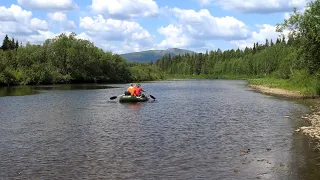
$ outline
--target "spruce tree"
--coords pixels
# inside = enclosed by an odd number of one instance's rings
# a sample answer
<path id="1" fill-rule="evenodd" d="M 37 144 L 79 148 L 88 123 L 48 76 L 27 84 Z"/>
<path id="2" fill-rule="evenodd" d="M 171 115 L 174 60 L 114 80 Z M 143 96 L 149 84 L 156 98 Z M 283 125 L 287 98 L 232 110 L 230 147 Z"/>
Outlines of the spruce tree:
<path id="1" fill-rule="evenodd" d="M 265 46 L 268 47 L 269 47 L 269 41 L 270 40 L 266 39 Z"/>
<path id="2" fill-rule="evenodd" d="M 8 35 L 6 35 L 3 41 L 3 43 L 1 47 L 1 49 L 3 49 L 5 51 L 10 49 L 11 45 L 10 46 L 10 41 Z"/>
<path id="3" fill-rule="evenodd" d="M 271 46 L 275 45 L 274 44 L 272 39 L 271 38 L 270 45 Z"/>
<path id="4" fill-rule="evenodd" d="M 17 50 L 19 48 L 19 44 L 18 40 L 16 40 L 15 47 Z"/>
<path id="5" fill-rule="evenodd" d="M 12 40 L 10 42 L 10 48 L 11 50 L 15 49 L 15 41 L 13 37 L 12 36 Z"/>

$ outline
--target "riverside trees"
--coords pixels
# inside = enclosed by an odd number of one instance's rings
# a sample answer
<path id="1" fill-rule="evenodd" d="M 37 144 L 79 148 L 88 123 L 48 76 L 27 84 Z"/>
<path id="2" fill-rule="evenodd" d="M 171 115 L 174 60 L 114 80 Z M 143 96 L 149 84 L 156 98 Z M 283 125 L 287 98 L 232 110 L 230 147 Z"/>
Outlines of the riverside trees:
<path id="1" fill-rule="evenodd" d="M 73 33 L 68 36 L 65 34 L 61 34 L 55 38 L 46 40 L 42 45 L 32 45 L 28 43 L 24 46 L 19 46 L 18 41 L 14 43 L 14 39 L 10 40 L 7 35 L 4 39 L 0 51 L 0 84 L 4 85 L 19 84 L 44 84 L 59 83 L 82 82 L 104 81 L 111 82 L 118 82 L 130 80 L 131 76 L 127 63 L 123 58 L 116 54 L 109 52 L 105 52 L 101 49 L 97 48 L 92 42 L 76 38 L 76 34 Z"/>
<path id="2" fill-rule="evenodd" d="M 219 49 L 204 53 L 200 53 L 180 55 L 172 57 L 166 56 L 157 61 L 156 64 L 164 71 L 170 74 L 193 75 L 214 75 L 218 76 L 223 75 L 244 75 L 248 77 L 259 76 L 264 76 L 273 74 L 280 78 L 288 78 L 292 72 L 289 70 L 293 68 L 291 62 L 298 58 L 293 46 L 287 43 L 284 38 L 279 38 L 275 44 L 270 40 L 266 39 L 265 44 L 254 43 L 252 48 L 248 47 L 243 50 L 238 49 L 234 51 L 234 49 L 223 51 Z"/>

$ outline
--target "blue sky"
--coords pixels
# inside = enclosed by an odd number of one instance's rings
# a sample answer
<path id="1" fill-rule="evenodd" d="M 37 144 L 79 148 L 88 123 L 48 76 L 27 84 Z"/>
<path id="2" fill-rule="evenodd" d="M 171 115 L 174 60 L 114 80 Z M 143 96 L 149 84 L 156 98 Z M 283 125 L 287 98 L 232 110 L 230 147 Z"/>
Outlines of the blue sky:
<path id="1" fill-rule="evenodd" d="M 240 48 L 242 49 L 247 46 L 252 46 L 254 42 L 264 43 L 266 38 L 275 40 L 279 35 L 275 30 L 276 23 L 282 23 L 295 6 L 302 11 L 308 0 L 200 0 L 86 0 L 55 0 L 51 1 L 37 0 L 7 0 L 0 2 L 0 33 L 1 40 L 6 34 L 23 42 L 29 42 L 33 44 L 41 44 L 47 39 L 62 33 L 76 32 L 78 38 L 90 40 L 97 46 L 107 51 L 111 51 L 115 53 L 124 53 L 154 49 L 181 48 L 202 52 L 208 50 Z"/>

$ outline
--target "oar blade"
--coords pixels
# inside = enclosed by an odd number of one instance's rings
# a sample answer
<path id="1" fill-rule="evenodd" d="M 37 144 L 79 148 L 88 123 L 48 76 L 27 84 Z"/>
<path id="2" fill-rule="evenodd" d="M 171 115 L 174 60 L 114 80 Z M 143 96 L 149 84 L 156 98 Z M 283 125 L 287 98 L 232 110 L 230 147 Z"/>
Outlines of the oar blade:
<path id="1" fill-rule="evenodd" d="M 110 97 L 110 100 L 113 100 L 117 98 L 119 96 L 114 96 Z"/>
<path id="2" fill-rule="evenodd" d="M 155 100 L 157 98 L 153 97 L 155 96 L 149 95 L 151 98 Z"/>

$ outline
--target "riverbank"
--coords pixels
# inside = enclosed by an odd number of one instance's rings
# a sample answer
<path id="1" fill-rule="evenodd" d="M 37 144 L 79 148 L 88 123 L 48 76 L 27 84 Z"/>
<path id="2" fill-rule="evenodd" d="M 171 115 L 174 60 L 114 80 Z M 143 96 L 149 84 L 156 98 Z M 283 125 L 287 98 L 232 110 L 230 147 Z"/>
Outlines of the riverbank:
<path id="1" fill-rule="evenodd" d="M 317 100 L 312 104 L 314 105 L 310 106 L 311 113 L 307 114 L 306 115 L 301 117 L 303 119 L 309 122 L 310 122 L 311 125 L 309 126 L 304 126 L 297 129 L 296 132 L 299 132 L 309 136 L 318 140 L 320 140 L 320 101 L 318 100 Z M 320 150 L 320 147 L 319 148 Z"/>
<path id="2" fill-rule="evenodd" d="M 308 96 L 304 95 L 299 91 L 295 91 L 287 90 L 284 89 L 271 87 L 260 85 L 249 84 L 248 87 L 249 87 L 256 91 L 266 94 L 278 96 L 288 98 L 300 99 L 304 98 L 308 98 Z"/>
<path id="3" fill-rule="evenodd" d="M 260 85 L 258 85 L 248 84 L 248 88 L 249 87 L 256 91 L 266 94 L 283 97 L 293 99 L 315 99 L 310 107 L 311 113 L 305 115 L 301 117 L 302 119 L 307 121 L 310 122 L 310 126 L 304 126 L 297 129 L 296 132 L 299 132 L 309 136 L 318 140 L 320 140 L 320 103 L 319 96 L 312 96 L 303 94 L 299 91 L 294 91 L 271 87 Z"/>

